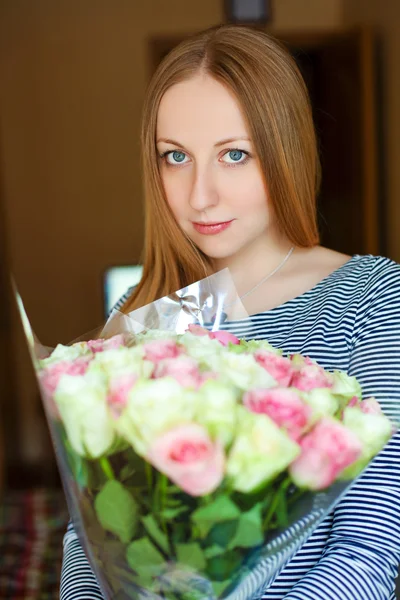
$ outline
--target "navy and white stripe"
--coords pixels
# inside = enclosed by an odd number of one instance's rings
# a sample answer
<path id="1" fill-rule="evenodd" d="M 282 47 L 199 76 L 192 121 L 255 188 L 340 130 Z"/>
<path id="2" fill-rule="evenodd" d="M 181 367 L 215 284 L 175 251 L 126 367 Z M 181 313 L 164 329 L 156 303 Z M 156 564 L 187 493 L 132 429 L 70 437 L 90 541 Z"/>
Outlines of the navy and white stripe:
<path id="1" fill-rule="evenodd" d="M 264 339 L 290 353 L 299 352 L 316 360 L 327 369 L 341 369 L 359 378 L 365 397 L 373 395 L 380 401 L 385 412 L 395 420 L 400 420 L 400 266 L 387 258 L 355 255 L 345 264 L 304 294 L 273 309 L 226 326 L 240 337 Z M 262 598 L 274 600 L 394 600 L 395 579 L 400 561 L 400 435 L 398 432 L 352 488 L 264 592 Z M 101 593 L 72 526 L 70 524 L 64 539 L 64 555 L 60 594 L 61 600 L 102 599 Z"/>

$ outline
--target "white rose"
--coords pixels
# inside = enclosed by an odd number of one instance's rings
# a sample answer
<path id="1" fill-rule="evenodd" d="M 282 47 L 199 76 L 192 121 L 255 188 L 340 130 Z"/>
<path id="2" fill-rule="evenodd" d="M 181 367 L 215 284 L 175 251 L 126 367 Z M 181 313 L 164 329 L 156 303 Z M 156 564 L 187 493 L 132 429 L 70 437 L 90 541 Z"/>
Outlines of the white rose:
<path id="1" fill-rule="evenodd" d="M 178 336 L 174 332 L 156 329 L 152 329 L 147 331 L 143 333 L 138 334 L 135 336 L 138 344 L 142 344 L 147 343 L 151 341 L 158 340 L 170 339 L 176 342 Z"/>
<path id="2" fill-rule="evenodd" d="M 128 397 L 128 403 L 120 418 L 116 422 L 116 427 L 118 431 L 135 449 L 138 454 L 142 455 L 146 454 L 148 447 L 158 435 L 177 425 L 192 422 L 197 411 L 198 393 L 185 389 L 173 378 L 166 377 L 159 379 L 139 381 L 131 390 Z"/>
<path id="3" fill-rule="evenodd" d="M 234 440 L 227 462 L 227 473 L 235 490 L 245 493 L 249 493 L 273 479 L 285 470 L 300 453 L 300 447 L 266 415 L 252 413 L 242 408 L 239 417 L 240 428 Z"/>
<path id="4" fill-rule="evenodd" d="M 254 388 L 268 388 L 278 385 L 275 380 L 262 366 L 258 364 L 252 354 L 237 354 L 233 352 L 225 352 L 216 358 L 215 370 L 220 374 L 220 380 L 229 382 L 242 390 L 248 390 Z"/>
<path id="5" fill-rule="evenodd" d="M 242 340 L 240 345 L 245 348 L 246 352 L 254 353 L 258 350 L 262 349 L 277 355 L 281 356 L 284 352 L 282 350 L 274 347 L 268 341 L 264 340 L 252 340 L 246 341 Z"/>
<path id="6" fill-rule="evenodd" d="M 356 378 L 356 377 L 347 375 L 344 371 L 334 371 L 332 375 L 333 381 L 333 385 L 330 391 L 335 394 L 341 397 L 342 402 L 346 405 L 349 400 L 354 396 L 358 397 L 358 399 L 362 400 L 362 390 L 360 385 Z"/>
<path id="7" fill-rule="evenodd" d="M 143 349 L 141 345 L 128 348 L 125 347 L 96 353 L 92 362 L 89 368 L 89 372 L 101 370 L 107 377 L 115 376 L 121 374 L 130 373 L 145 378 L 150 377 L 152 373 L 153 367 L 152 362 L 143 359 Z"/>
<path id="8" fill-rule="evenodd" d="M 198 409 L 196 421 L 206 427 L 209 433 L 213 439 L 218 439 L 226 446 L 232 441 L 237 425 L 238 394 L 233 387 L 211 379 L 202 385 L 199 391 L 199 400 L 197 404 Z"/>
<path id="9" fill-rule="evenodd" d="M 300 392 L 300 396 L 307 404 L 311 406 L 313 410 L 312 417 L 313 422 L 325 416 L 334 416 L 339 408 L 339 402 L 336 396 L 332 393 L 330 388 L 315 388 L 307 392 Z"/>
<path id="10" fill-rule="evenodd" d="M 192 333 L 187 332 L 180 337 L 179 341 L 185 348 L 188 355 L 200 362 L 205 366 L 212 369 L 216 366 L 216 357 L 220 356 L 223 352 L 227 352 L 223 345 L 216 339 L 211 339 L 208 335 L 200 336 L 193 335 Z"/>
<path id="11" fill-rule="evenodd" d="M 64 345 L 59 343 L 52 352 L 50 356 L 47 358 L 40 360 L 40 367 L 43 368 L 51 364 L 65 360 L 71 362 L 80 357 L 85 356 L 92 355 L 92 353 L 88 346 L 86 342 L 79 342 L 69 346 Z"/>
<path id="12" fill-rule="evenodd" d="M 61 418 L 66 430 L 68 438 L 73 448 L 79 455 L 97 458 L 107 453 L 115 439 L 115 432 L 113 426 L 113 421 L 109 413 L 107 402 L 107 388 L 101 381 L 97 381 L 92 377 L 83 376 L 79 377 L 64 375 L 61 378 L 55 393 L 54 398 L 59 410 Z"/>

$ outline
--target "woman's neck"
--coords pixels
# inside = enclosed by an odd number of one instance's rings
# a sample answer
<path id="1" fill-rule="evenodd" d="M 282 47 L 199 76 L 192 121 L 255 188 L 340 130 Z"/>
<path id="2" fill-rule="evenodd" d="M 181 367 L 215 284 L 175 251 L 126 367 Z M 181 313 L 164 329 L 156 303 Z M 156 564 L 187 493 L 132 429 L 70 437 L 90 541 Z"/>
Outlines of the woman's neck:
<path id="1" fill-rule="evenodd" d="M 254 241 L 236 254 L 227 258 L 215 260 L 214 264 L 216 271 L 220 270 L 228 267 L 235 283 L 239 296 L 244 295 L 277 268 L 283 262 L 289 251 L 292 245 L 288 240 L 284 239 L 277 240 L 266 236 Z M 284 265 L 280 268 L 284 269 Z"/>

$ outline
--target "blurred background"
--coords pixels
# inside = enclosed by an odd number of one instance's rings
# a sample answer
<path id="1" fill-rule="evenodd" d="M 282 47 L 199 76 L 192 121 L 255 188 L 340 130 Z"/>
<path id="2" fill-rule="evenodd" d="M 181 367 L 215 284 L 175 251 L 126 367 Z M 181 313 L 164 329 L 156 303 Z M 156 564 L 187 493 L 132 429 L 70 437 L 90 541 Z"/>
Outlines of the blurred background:
<path id="1" fill-rule="evenodd" d="M 323 244 L 344 252 L 383 254 L 400 262 L 400 12 L 399 0 L 186 0 L 2 0 L 0 7 L 0 497 L 3 519 L 0 529 L 0 564 L 6 565 L 2 547 L 13 532 L 3 524 L 25 522 L 25 532 L 46 531 L 46 553 L 53 542 L 51 562 L 55 568 L 45 581 L 38 576 L 41 562 L 46 562 L 45 549 L 33 565 L 37 576 L 28 598 L 52 598 L 57 582 L 62 533 L 67 516 L 42 407 L 8 279 L 12 272 L 36 335 L 46 345 L 66 343 L 99 325 L 104 318 L 107 301 L 103 276 L 111 266 L 139 265 L 143 238 L 141 169 L 139 153 L 139 131 L 141 108 L 146 84 L 161 58 L 178 42 L 195 31 L 230 20 L 245 21 L 253 9 L 266 15 L 250 24 L 268 31 L 285 43 L 298 61 L 311 94 L 323 165 L 323 185 L 318 203 Z M 24 576 L 18 585 L 0 575 L 0 598 L 27 598 Z M 20 564 L 19 548 L 14 549 L 14 562 Z"/>

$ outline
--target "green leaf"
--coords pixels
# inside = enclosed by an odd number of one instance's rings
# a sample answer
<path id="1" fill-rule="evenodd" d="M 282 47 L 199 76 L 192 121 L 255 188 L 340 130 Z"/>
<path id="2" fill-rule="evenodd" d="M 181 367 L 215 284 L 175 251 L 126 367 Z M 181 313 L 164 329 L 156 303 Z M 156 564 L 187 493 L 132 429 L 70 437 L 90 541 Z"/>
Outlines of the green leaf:
<path id="1" fill-rule="evenodd" d="M 127 561 L 129 565 L 139 576 L 138 584 L 141 585 L 146 586 L 152 582 L 153 578 L 161 573 L 165 562 L 163 557 L 147 537 L 144 537 L 134 541 L 128 546 L 126 554 Z"/>
<path id="2" fill-rule="evenodd" d="M 219 598 L 230 584 L 232 583 L 230 579 L 226 579 L 228 580 L 220 581 L 212 581 L 212 586 L 214 591 L 217 598 Z"/>
<path id="3" fill-rule="evenodd" d="M 204 550 L 204 554 L 207 559 L 210 559 L 216 556 L 223 554 L 226 550 L 227 549 L 216 544 L 215 544 L 211 546 L 209 546 Z"/>
<path id="4" fill-rule="evenodd" d="M 163 510 L 158 513 L 162 518 L 166 519 L 171 520 L 175 518 L 181 514 L 188 511 L 188 507 L 186 506 L 178 506 L 180 507 L 172 508 L 167 508 Z"/>
<path id="5" fill-rule="evenodd" d="M 237 530 L 238 524 L 238 519 L 231 521 L 225 521 L 221 523 L 217 523 L 212 527 L 205 540 L 207 546 L 217 545 L 224 548 L 226 551 L 230 546 L 231 542 L 235 536 Z"/>
<path id="6" fill-rule="evenodd" d="M 122 543 L 128 543 L 132 538 L 136 531 L 138 523 L 138 505 L 121 483 L 115 480 L 111 480 L 106 483 L 95 499 L 95 508 L 98 520 L 104 528 L 118 536 Z"/>
<path id="7" fill-rule="evenodd" d="M 193 589 L 189 591 L 184 591 L 179 594 L 179 600 L 204 600 L 204 590 L 199 590 Z"/>
<path id="8" fill-rule="evenodd" d="M 169 508 L 177 508 L 182 506 L 182 501 L 173 497 L 169 498 L 167 496 L 165 503 L 165 505 Z"/>
<path id="9" fill-rule="evenodd" d="M 278 492 L 280 497 L 276 509 L 276 513 L 277 523 L 278 527 L 286 528 L 289 524 L 287 508 L 287 500 L 285 491 L 286 490 L 282 489 Z"/>
<path id="10" fill-rule="evenodd" d="M 177 560 L 181 563 L 193 568 L 197 570 L 203 570 L 206 566 L 206 561 L 202 549 L 198 543 L 192 542 L 194 543 L 178 544 L 176 546 Z"/>
<path id="11" fill-rule="evenodd" d="M 168 486 L 166 492 L 168 494 L 182 494 L 182 489 L 177 486 L 173 484 L 172 484 Z"/>
<path id="12" fill-rule="evenodd" d="M 174 545 L 180 543 L 185 543 L 190 537 L 191 533 L 190 526 L 190 522 L 179 522 L 173 525 L 171 535 Z"/>
<path id="13" fill-rule="evenodd" d="M 135 572 L 140 568 L 147 567 L 159 566 L 164 564 L 164 559 L 161 553 L 157 550 L 148 537 L 143 537 L 130 543 L 127 549 L 127 554 L 126 552 L 128 563 Z"/>
<path id="14" fill-rule="evenodd" d="M 199 532 L 202 537 L 205 537 L 213 526 L 217 523 L 238 519 L 241 513 L 238 507 L 226 496 L 218 496 L 216 500 L 207 505 L 200 508 L 193 512 L 192 516 L 192 520 L 198 528 Z"/>
<path id="15" fill-rule="evenodd" d="M 247 347 L 241 344 L 234 344 L 231 342 L 228 343 L 228 348 L 230 352 L 234 353 L 239 354 L 245 353 L 247 351 Z"/>
<path id="16" fill-rule="evenodd" d="M 225 580 L 230 579 L 235 575 L 237 570 L 242 565 L 242 557 L 239 551 L 235 550 L 231 550 L 209 560 L 207 566 L 207 572 L 211 579 L 221 582 Z"/>
<path id="17" fill-rule="evenodd" d="M 256 505 L 249 511 L 241 514 L 235 536 L 229 544 L 229 548 L 232 549 L 236 547 L 245 547 L 245 548 L 257 546 L 263 542 L 262 517 L 261 513 L 262 509 L 262 503 Z"/>
<path id="18" fill-rule="evenodd" d="M 141 519 L 147 531 L 150 536 L 158 545 L 164 552 L 169 553 L 169 548 L 168 539 L 166 535 L 162 532 L 157 523 L 153 515 L 149 514 Z"/>

